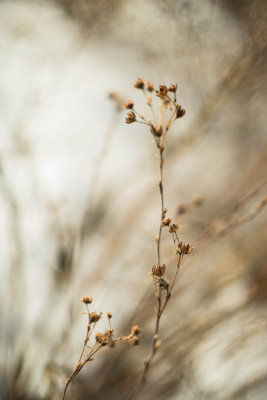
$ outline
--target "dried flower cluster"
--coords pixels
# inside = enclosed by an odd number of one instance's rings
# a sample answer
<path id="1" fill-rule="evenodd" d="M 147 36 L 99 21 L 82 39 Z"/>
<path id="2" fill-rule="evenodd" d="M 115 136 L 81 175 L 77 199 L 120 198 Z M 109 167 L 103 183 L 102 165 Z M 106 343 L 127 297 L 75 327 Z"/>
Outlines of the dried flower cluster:
<path id="1" fill-rule="evenodd" d="M 71 382 L 78 374 L 87 362 L 92 360 L 93 355 L 97 353 L 101 348 L 107 346 L 114 347 L 116 342 L 120 341 L 127 342 L 132 345 L 136 345 L 139 344 L 139 336 L 141 332 L 140 327 L 136 325 L 132 327 L 129 335 L 116 338 L 114 336 L 114 332 L 111 323 L 112 314 L 108 311 L 107 314 L 109 328 L 104 330 L 104 332 L 97 332 L 95 335 L 95 340 L 93 345 L 89 347 L 88 343 L 91 338 L 92 334 L 97 323 L 102 317 L 102 312 L 98 313 L 89 311 L 89 306 L 93 301 L 92 297 L 84 296 L 80 300 L 86 305 L 86 313 L 88 320 L 87 328 L 82 350 L 77 364 L 71 374 L 67 380 L 62 398 L 62 400 L 65 399 L 68 387 Z M 85 356 L 85 352 L 88 348 L 87 354 Z"/>
<path id="2" fill-rule="evenodd" d="M 173 287 L 184 255 L 190 254 L 194 248 L 190 244 L 184 243 L 180 240 L 177 233 L 179 228 L 177 224 L 173 222 L 171 217 L 166 217 L 167 209 L 164 205 L 163 176 L 163 170 L 164 160 L 163 155 L 165 148 L 165 139 L 167 133 L 175 121 L 185 115 L 185 111 L 180 104 L 177 103 L 177 84 L 171 84 L 170 86 L 162 85 L 156 90 L 151 82 L 147 82 L 140 78 L 133 83 L 135 88 L 143 91 L 146 98 L 146 102 L 151 110 L 151 119 L 148 119 L 136 111 L 133 100 L 128 100 L 124 105 L 128 112 L 126 119 L 126 123 L 130 124 L 135 122 L 147 125 L 154 139 L 159 155 L 159 163 L 160 173 L 159 188 L 161 203 L 161 207 L 159 229 L 156 239 L 157 261 L 152 267 L 151 276 L 157 288 L 157 300 L 158 304 L 157 311 L 155 329 L 152 341 L 152 347 L 150 357 L 145 363 L 144 370 L 140 384 L 132 397 L 133 398 L 141 391 L 146 381 L 148 371 L 158 348 L 160 344 L 159 333 L 160 320 L 163 312 L 171 296 Z M 164 276 L 167 269 L 166 264 L 161 263 L 161 242 L 162 230 L 167 227 L 170 234 L 171 233 L 174 246 L 174 252 L 176 256 L 176 267 L 171 282 Z M 152 95 L 154 91 L 154 96 L 160 99 L 158 118 L 156 115 Z"/>

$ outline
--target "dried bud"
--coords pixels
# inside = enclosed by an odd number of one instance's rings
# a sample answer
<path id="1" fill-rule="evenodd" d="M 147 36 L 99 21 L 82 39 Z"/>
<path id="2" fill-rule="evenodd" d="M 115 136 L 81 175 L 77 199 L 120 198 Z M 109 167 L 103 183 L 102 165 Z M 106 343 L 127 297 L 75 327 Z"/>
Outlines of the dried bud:
<path id="1" fill-rule="evenodd" d="M 111 330 L 105 330 L 105 332 L 103 333 L 97 332 L 95 336 L 96 341 L 102 345 L 103 346 L 109 345 L 112 340 L 112 336 L 113 331 Z"/>
<path id="2" fill-rule="evenodd" d="M 183 117 L 185 114 L 185 110 L 180 106 L 179 106 L 176 112 L 176 117 L 177 119 Z"/>
<path id="3" fill-rule="evenodd" d="M 182 255 L 186 254 L 190 254 L 193 250 L 193 246 L 189 245 L 191 244 L 180 242 L 178 245 L 178 252 Z"/>
<path id="4" fill-rule="evenodd" d="M 135 346 L 136 345 L 140 344 L 138 343 L 140 342 L 138 337 L 137 336 L 133 336 L 133 337 L 129 339 L 129 343 Z"/>
<path id="5" fill-rule="evenodd" d="M 84 296 L 79 300 L 85 304 L 91 304 L 93 300 L 93 299 L 92 297 Z"/>
<path id="6" fill-rule="evenodd" d="M 98 322 L 101 317 L 102 313 L 98 314 L 95 312 L 91 312 L 93 313 L 89 313 L 89 321 L 90 323 L 94 323 Z"/>
<path id="7" fill-rule="evenodd" d="M 134 82 L 133 86 L 138 89 L 143 89 L 145 85 L 145 81 L 143 79 L 139 78 Z"/>
<path id="8" fill-rule="evenodd" d="M 162 221 L 162 227 L 169 226 L 172 221 L 171 217 L 169 217 L 165 219 Z"/>
<path id="9" fill-rule="evenodd" d="M 163 133 L 163 129 L 161 125 L 157 125 L 155 128 L 155 136 L 160 137 L 161 137 Z"/>
<path id="10" fill-rule="evenodd" d="M 156 95 L 159 97 L 166 97 L 168 92 L 168 90 L 167 86 L 163 85 L 160 85 L 159 88 L 160 89 L 156 91 Z"/>
<path id="11" fill-rule="evenodd" d="M 147 91 L 152 92 L 154 91 L 154 86 L 151 82 L 147 82 L 146 89 Z"/>
<path id="12" fill-rule="evenodd" d="M 110 320 L 112 318 L 112 314 L 109 312 L 107 312 L 107 316 Z"/>
<path id="13" fill-rule="evenodd" d="M 177 225 L 173 223 L 171 224 L 170 224 L 169 228 L 169 232 L 172 233 L 176 232 L 178 229 L 179 228 L 178 225 Z"/>
<path id="14" fill-rule="evenodd" d="M 171 84 L 169 89 L 167 90 L 170 92 L 171 92 L 175 93 L 177 90 L 177 84 Z"/>
<path id="15" fill-rule="evenodd" d="M 161 125 L 157 125 L 156 127 L 151 123 L 150 122 L 151 132 L 152 134 L 157 137 L 161 137 L 163 133 L 163 129 Z"/>
<path id="16" fill-rule="evenodd" d="M 134 102 L 130 100 L 128 100 L 128 101 L 124 103 L 124 107 L 127 109 L 132 109 L 134 105 Z"/>
<path id="17" fill-rule="evenodd" d="M 125 122 L 129 124 L 134 122 L 136 121 L 136 117 L 135 113 L 131 111 L 132 112 L 130 112 L 127 114 Z"/>
<path id="18" fill-rule="evenodd" d="M 103 334 L 99 332 L 97 332 L 95 336 L 95 338 L 98 343 L 102 343 L 103 339 Z"/>
<path id="19" fill-rule="evenodd" d="M 166 265 L 164 263 L 161 267 L 161 265 L 153 265 L 152 270 L 152 275 L 156 275 L 156 276 L 160 277 L 164 275 L 166 269 Z"/>
<path id="20" fill-rule="evenodd" d="M 137 336 L 141 333 L 141 328 L 137 325 L 133 326 L 131 329 L 131 333 Z"/>

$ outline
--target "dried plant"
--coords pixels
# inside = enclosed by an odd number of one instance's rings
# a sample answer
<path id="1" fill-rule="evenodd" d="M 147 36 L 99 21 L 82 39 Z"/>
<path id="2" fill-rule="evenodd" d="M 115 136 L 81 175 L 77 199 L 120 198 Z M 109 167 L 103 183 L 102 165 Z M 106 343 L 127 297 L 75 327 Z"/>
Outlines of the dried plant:
<path id="1" fill-rule="evenodd" d="M 136 89 L 142 90 L 147 100 L 147 105 L 151 108 L 152 120 L 146 118 L 135 110 L 134 106 L 134 102 L 130 100 L 125 103 L 125 108 L 130 110 L 126 117 L 126 123 L 130 124 L 136 122 L 147 125 L 153 137 L 159 156 L 159 168 L 160 172 L 159 187 L 161 206 L 159 226 L 158 234 L 156 236 L 156 263 L 152 267 L 151 276 L 157 289 L 157 310 L 155 328 L 152 341 L 152 347 L 150 355 L 146 362 L 140 383 L 132 397 L 133 399 L 141 390 L 146 382 L 149 369 L 157 351 L 160 345 L 159 335 L 160 321 L 163 313 L 172 294 L 173 289 L 182 260 L 184 255 L 192 253 L 193 248 L 190 244 L 184 243 L 179 239 L 178 232 L 179 226 L 173 222 L 171 217 L 166 217 L 167 209 L 165 206 L 163 176 L 165 141 L 167 133 L 175 121 L 184 116 L 185 110 L 177 102 L 177 84 L 172 84 L 169 88 L 165 85 L 160 85 L 158 90 L 154 91 L 154 85 L 140 78 L 133 84 Z M 161 256 L 161 246 L 162 230 L 167 228 L 172 237 L 176 259 L 176 267 L 170 282 L 165 278 L 166 265 L 162 263 Z M 160 99 L 158 120 L 155 113 L 152 92 Z"/>
<path id="2" fill-rule="evenodd" d="M 97 332 L 95 335 L 95 341 L 92 346 L 88 345 L 90 339 L 95 327 L 97 323 L 102 317 L 102 312 L 98 313 L 89 311 L 89 306 L 93 301 L 92 297 L 84 296 L 80 299 L 86 307 L 86 313 L 85 313 L 88 317 L 88 322 L 86 331 L 86 335 L 84 341 L 81 353 L 77 364 L 68 379 L 67 379 L 62 397 L 62 400 L 66 399 L 67 390 L 70 384 L 83 368 L 87 362 L 94 360 L 92 357 L 102 348 L 106 346 L 114 347 L 115 343 L 120 341 L 123 342 L 127 342 L 132 345 L 139 345 L 139 335 L 141 331 L 140 327 L 136 325 L 131 328 L 131 332 L 126 336 L 115 338 L 113 329 L 111 323 L 112 314 L 107 311 L 107 315 L 109 326 L 110 327 L 103 332 Z M 85 356 L 86 348 L 88 351 Z"/>

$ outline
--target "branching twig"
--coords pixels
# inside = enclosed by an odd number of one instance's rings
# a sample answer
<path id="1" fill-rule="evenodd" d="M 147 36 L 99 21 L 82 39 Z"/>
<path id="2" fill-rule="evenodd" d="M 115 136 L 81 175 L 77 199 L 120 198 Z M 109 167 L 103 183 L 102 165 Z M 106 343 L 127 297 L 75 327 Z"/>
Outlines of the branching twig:
<path id="1" fill-rule="evenodd" d="M 69 377 L 66 382 L 61 400 L 65 400 L 68 388 L 70 384 L 78 374 L 88 362 L 93 360 L 93 356 L 103 347 L 107 345 L 113 347 L 116 342 L 121 341 L 130 343 L 131 344 L 136 345 L 140 342 L 138 336 L 142 330 L 137 325 L 133 326 L 129 335 L 120 337 L 118 338 L 114 338 L 113 331 L 111 323 L 112 314 L 108 312 L 107 315 L 109 323 L 109 329 L 106 329 L 103 333 L 99 332 L 95 334 L 95 343 L 90 349 L 89 353 L 83 358 L 85 350 L 91 334 L 96 324 L 100 320 L 102 313 L 98 314 L 95 312 L 90 313 L 88 305 L 92 303 L 93 299 L 87 296 L 82 296 L 81 301 L 85 304 L 87 311 L 88 319 L 88 323 L 86 333 L 83 346 L 79 360 L 77 364 Z"/>

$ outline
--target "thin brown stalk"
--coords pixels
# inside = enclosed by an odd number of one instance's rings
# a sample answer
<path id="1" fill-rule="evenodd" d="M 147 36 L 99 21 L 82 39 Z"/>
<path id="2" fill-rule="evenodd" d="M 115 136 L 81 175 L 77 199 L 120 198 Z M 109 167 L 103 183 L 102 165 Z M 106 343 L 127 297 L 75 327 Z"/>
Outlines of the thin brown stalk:
<path id="1" fill-rule="evenodd" d="M 81 370 L 85 365 L 85 364 L 91 360 L 92 360 L 93 355 L 98 351 L 99 351 L 102 346 L 100 343 L 99 345 L 93 347 L 93 348 L 89 354 L 88 354 L 86 358 L 83 362 L 79 361 L 72 373 L 70 377 L 68 379 L 65 386 L 62 398 L 62 400 L 65 400 L 67 391 L 69 385 Z M 95 347 L 97 348 L 94 349 L 94 347 Z"/>
<path id="2" fill-rule="evenodd" d="M 164 161 L 163 154 L 164 148 L 161 146 L 159 146 L 160 172 L 159 189 L 160 193 L 161 211 L 160 221 L 159 226 L 159 231 L 157 241 L 157 257 L 158 265 L 160 265 L 160 254 L 161 240 L 162 228 L 162 224 L 164 216 L 164 211 L 163 213 L 164 207 L 164 201 L 163 182 L 163 169 Z"/>
<path id="3" fill-rule="evenodd" d="M 159 153 L 159 167 L 160 177 L 159 182 L 160 204 L 160 214 L 158 234 L 156 237 L 156 245 L 157 263 L 153 266 L 151 275 L 157 287 L 157 309 L 155 325 L 152 342 L 151 351 L 147 361 L 146 361 L 140 382 L 135 391 L 132 395 L 131 399 L 135 398 L 142 390 L 146 382 L 148 373 L 156 353 L 160 345 L 159 334 L 161 317 L 171 296 L 173 287 L 175 283 L 181 263 L 184 254 L 188 254 L 192 251 L 192 247 L 188 244 L 183 244 L 179 239 L 177 233 L 178 225 L 171 223 L 171 217 L 165 219 L 167 210 L 164 205 L 164 187 L 163 176 L 164 158 L 163 156 L 165 148 L 164 144 L 167 133 L 175 120 L 183 116 L 186 112 L 176 103 L 176 95 L 177 85 L 171 85 L 169 89 L 166 85 L 161 85 L 155 94 L 162 100 L 159 109 L 159 125 L 153 125 L 149 119 L 150 130 L 154 138 L 155 143 Z M 170 285 L 164 276 L 166 265 L 161 263 L 161 255 L 162 233 L 163 227 L 168 227 L 173 239 L 174 247 L 174 251 L 176 255 L 176 268 Z M 137 122 L 135 114 L 144 120 L 148 121 L 133 108 L 133 101 L 129 101 L 126 105 L 126 108 L 134 110 L 134 114 L 129 113 L 126 119 L 127 123 Z M 169 116 L 167 123 L 163 125 L 163 114 L 167 109 L 170 102 L 174 107 Z M 138 89 L 142 89 L 148 99 L 145 88 L 145 81 L 140 78 L 133 85 Z M 152 114 L 154 122 L 157 120 L 152 109 Z M 149 102 L 151 109 L 152 99 Z M 170 97 L 169 93 L 172 95 L 173 99 Z"/>

